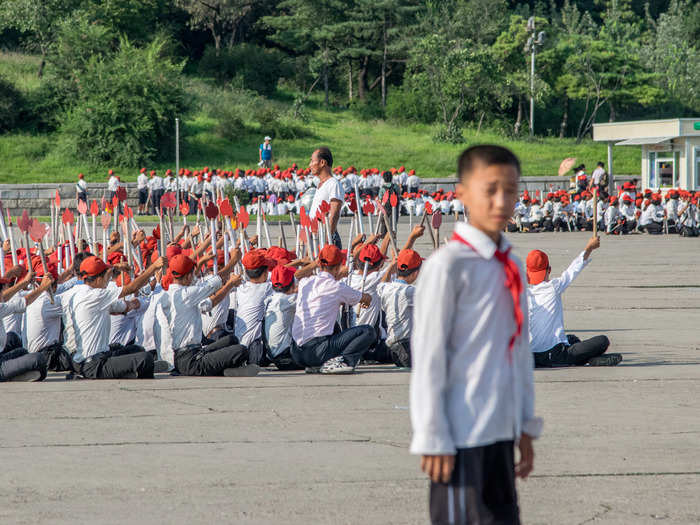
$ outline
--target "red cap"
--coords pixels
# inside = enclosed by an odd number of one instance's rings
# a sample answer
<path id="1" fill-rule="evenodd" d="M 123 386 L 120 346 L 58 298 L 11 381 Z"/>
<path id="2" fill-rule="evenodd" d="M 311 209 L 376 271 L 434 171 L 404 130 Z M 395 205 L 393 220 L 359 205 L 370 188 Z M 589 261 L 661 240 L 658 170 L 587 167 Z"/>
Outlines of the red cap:
<path id="1" fill-rule="evenodd" d="M 171 244 L 166 247 L 166 256 L 169 260 L 170 259 L 174 258 L 176 255 L 180 255 L 182 253 L 182 249 L 179 245 L 173 244 Z"/>
<path id="2" fill-rule="evenodd" d="M 369 244 L 364 246 L 361 250 L 359 254 L 359 260 L 362 262 L 369 261 L 373 265 L 387 258 L 382 254 L 379 248 L 374 244 Z"/>
<path id="3" fill-rule="evenodd" d="M 318 258 L 322 266 L 335 266 L 340 264 L 344 261 L 341 251 L 337 246 L 333 245 L 325 245 L 321 250 L 319 254 Z"/>
<path id="4" fill-rule="evenodd" d="M 283 288 L 288 286 L 294 281 L 295 269 L 281 265 L 277 265 L 273 270 L 271 274 L 271 283 L 274 288 Z"/>
<path id="5" fill-rule="evenodd" d="M 252 270 L 265 266 L 269 269 L 276 267 L 276 261 L 268 257 L 265 251 L 259 249 L 255 249 L 247 252 L 243 257 L 242 261 L 241 261 L 245 269 Z"/>
<path id="6" fill-rule="evenodd" d="M 169 269 L 175 274 L 182 276 L 186 275 L 192 271 L 195 266 L 195 262 L 190 258 L 183 254 L 179 254 L 170 259 L 168 265 Z"/>
<path id="7" fill-rule="evenodd" d="M 529 284 L 536 285 L 544 281 L 547 272 L 549 268 L 549 260 L 547 254 L 539 250 L 533 250 L 528 255 L 526 260 L 527 276 Z"/>
<path id="8" fill-rule="evenodd" d="M 420 267 L 423 259 L 417 252 L 411 249 L 405 249 L 400 251 L 397 260 L 397 268 L 400 270 L 414 270 Z"/>
<path id="9" fill-rule="evenodd" d="M 98 256 L 92 256 L 87 258 L 81 263 L 80 268 L 80 273 L 86 276 L 90 276 L 90 277 L 99 275 L 111 267 L 103 262 Z"/>

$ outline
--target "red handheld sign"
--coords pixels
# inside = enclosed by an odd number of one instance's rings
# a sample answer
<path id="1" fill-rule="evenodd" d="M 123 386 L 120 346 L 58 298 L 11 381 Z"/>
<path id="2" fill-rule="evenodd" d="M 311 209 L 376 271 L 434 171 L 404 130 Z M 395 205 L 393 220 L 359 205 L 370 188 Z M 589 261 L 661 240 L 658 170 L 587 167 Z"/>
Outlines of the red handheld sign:
<path id="1" fill-rule="evenodd" d="M 426 202 L 425 206 L 425 210 L 427 214 L 431 214 L 433 213 L 433 209 L 431 204 L 430 202 Z"/>
<path id="2" fill-rule="evenodd" d="M 54 201 L 55 203 L 56 208 L 60 208 L 60 205 L 61 201 L 60 196 L 58 190 L 56 190 L 55 197 Z"/>
<path id="3" fill-rule="evenodd" d="M 31 219 L 31 224 L 29 228 L 29 233 L 32 239 L 36 242 L 41 242 L 41 239 L 45 236 L 49 229 L 48 226 L 42 223 L 35 219 Z"/>
<path id="4" fill-rule="evenodd" d="M 103 214 L 101 218 L 101 223 L 104 230 L 106 230 L 110 227 L 111 223 L 111 219 L 109 215 L 107 214 Z"/>
<path id="5" fill-rule="evenodd" d="M 228 198 L 222 200 L 219 206 L 221 214 L 226 217 L 232 217 L 233 215 L 233 209 Z"/>
<path id="6" fill-rule="evenodd" d="M 382 198 L 382 204 L 386 204 L 388 202 L 389 198 L 389 192 L 387 191 L 386 190 Z"/>
<path id="7" fill-rule="evenodd" d="M 392 193 L 390 199 L 390 203 L 393 208 L 395 208 L 396 207 L 398 203 L 398 199 L 396 194 L 394 193 Z"/>
<path id="8" fill-rule="evenodd" d="M 167 192 L 162 195 L 161 200 L 161 207 L 169 209 L 174 209 L 176 205 L 176 196 L 174 192 Z"/>
<path id="9" fill-rule="evenodd" d="M 442 223 L 442 214 L 438 209 L 434 214 L 433 212 L 432 221 L 432 225 L 435 230 L 439 229 Z"/>
<path id="10" fill-rule="evenodd" d="M 241 206 L 238 215 L 238 221 L 240 225 L 241 225 L 243 229 L 246 229 L 249 223 L 249 214 L 246 209 L 245 206 Z"/>
<path id="11" fill-rule="evenodd" d="M 182 215 L 188 215 L 189 213 L 189 206 L 187 202 L 184 202 L 180 204 L 180 211 Z"/>
<path id="12" fill-rule="evenodd" d="M 73 224 L 74 220 L 74 215 L 71 210 L 67 209 L 63 212 L 62 221 L 65 224 Z"/>
<path id="13" fill-rule="evenodd" d="M 330 209 L 330 204 L 326 201 L 322 201 L 320 205 L 320 209 L 323 215 L 325 215 L 329 213 Z"/>
<path id="14" fill-rule="evenodd" d="M 215 203 L 211 202 L 209 203 L 208 203 L 205 209 L 205 214 L 208 219 L 212 220 L 217 218 L 219 214 L 219 210 Z"/>
<path id="15" fill-rule="evenodd" d="M 29 218 L 27 210 L 24 210 L 21 216 L 17 219 L 17 224 L 19 228 L 22 232 L 28 232 L 31 225 L 31 219 Z"/>
<path id="16" fill-rule="evenodd" d="M 79 200 L 78 203 L 77 208 L 78 212 L 82 215 L 87 213 L 87 203 L 83 200 Z"/>
<path id="17" fill-rule="evenodd" d="M 119 202 L 124 202 L 127 198 L 127 192 L 125 187 L 123 186 L 119 186 L 116 192 L 116 196 Z"/>
<path id="18" fill-rule="evenodd" d="M 96 200 L 93 200 L 90 208 L 91 215 L 95 216 L 99 214 L 99 206 Z"/>
<path id="19" fill-rule="evenodd" d="M 369 215 L 373 213 L 374 211 L 374 206 L 371 202 L 367 202 L 363 205 L 362 210 L 365 215 Z"/>

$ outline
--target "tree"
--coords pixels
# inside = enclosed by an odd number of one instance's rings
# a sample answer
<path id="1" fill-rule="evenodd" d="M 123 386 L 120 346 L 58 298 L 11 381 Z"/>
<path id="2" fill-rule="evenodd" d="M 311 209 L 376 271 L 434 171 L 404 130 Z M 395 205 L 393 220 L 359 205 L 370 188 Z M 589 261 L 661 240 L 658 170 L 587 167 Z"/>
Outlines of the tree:
<path id="1" fill-rule="evenodd" d="M 697 14 L 698 10 L 687 0 L 673 0 L 667 12 L 660 15 L 657 21 L 647 17 L 651 29 L 640 52 L 644 65 L 655 74 L 655 85 L 665 91 L 670 99 L 696 113 L 700 111 L 700 51 L 697 45 L 697 35 L 693 34 L 697 28 L 692 25 L 693 21 L 692 13 L 696 12 L 695 19 L 696 24 L 700 18 Z"/>
<path id="2" fill-rule="evenodd" d="M 79 5 L 79 0 L 1 0 L 0 5 L 0 30 L 9 28 L 31 34 L 30 42 L 40 53 L 41 59 L 37 74 L 41 79 L 44 71 L 46 57 L 55 38 L 57 25 L 65 18 Z"/>
<path id="3" fill-rule="evenodd" d="M 190 14 L 190 27 L 197 29 L 205 29 L 211 33 L 217 54 L 222 46 L 222 42 L 226 37 L 229 47 L 234 44 L 238 28 L 242 21 L 252 10 L 256 3 L 254 0 L 177 0 L 177 4 Z"/>

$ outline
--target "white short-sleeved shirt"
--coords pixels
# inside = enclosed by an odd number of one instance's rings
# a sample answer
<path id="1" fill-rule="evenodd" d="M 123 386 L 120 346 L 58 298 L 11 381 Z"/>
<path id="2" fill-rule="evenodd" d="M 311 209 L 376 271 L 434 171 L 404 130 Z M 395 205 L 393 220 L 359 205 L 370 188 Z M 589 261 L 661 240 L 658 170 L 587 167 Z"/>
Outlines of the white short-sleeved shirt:
<path id="1" fill-rule="evenodd" d="M 369 308 L 359 308 L 359 314 L 357 313 L 358 308 L 355 308 L 354 325 L 369 325 L 375 328 L 381 312 L 381 301 L 377 292 L 377 288 L 386 270 L 369 273 L 367 274 L 365 281 L 364 292 L 371 296 L 371 302 Z M 353 273 L 350 277 L 350 286 L 356 290 L 361 292 L 362 286 L 362 270 Z"/>
<path id="2" fill-rule="evenodd" d="M 296 305 L 296 294 L 287 294 L 276 292 L 267 297 L 264 304 L 265 310 L 264 324 L 265 336 L 271 357 L 276 357 L 292 345 L 292 327 L 294 320 Z"/>
<path id="3" fill-rule="evenodd" d="M 148 187 L 148 178 L 144 173 L 140 173 L 137 178 L 137 188 L 140 190 L 149 188 Z"/>
<path id="4" fill-rule="evenodd" d="M 262 323 L 265 312 L 264 301 L 272 292 L 272 286 L 269 281 L 262 283 L 255 283 L 247 281 L 237 288 L 235 308 L 236 313 L 235 322 L 235 334 L 242 345 L 248 346 L 256 340 L 262 338 Z"/>
<path id="5" fill-rule="evenodd" d="M 212 306 L 209 296 L 216 292 L 222 285 L 221 279 L 217 274 L 206 278 L 190 286 L 184 286 L 177 284 L 171 284 L 167 293 L 161 298 L 160 303 L 169 325 L 172 342 L 172 348 L 176 350 L 194 344 L 200 344 L 202 340 L 202 323 L 201 312 L 211 310 Z"/>
<path id="6" fill-rule="evenodd" d="M 0 303 L 0 317 L 6 318 L 11 315 L 16 314 L 22 314 L 26 308 L 26 302 L 23 295 L 16 294 L 9 301 Z M 7 334 L 4 323 L 0 323 L 0 350 L 4 348 L 7 340 Z"/>
<path id="7" fill-rule="evenodd" d="M 316 337 L 331 335 L 338 317 L 340 304 L 355 305 L 363 298 L 361 293 L 342 282 L 336 281 L 334 277 L 327 272 L 322 271 L 317 275 L 303 279 L 299 283 L 297 296 L 295 316 L 292 331 L 293 338 L 299 346 Z"/>
<path id="8" fill-rule="evenodd" d="M 110 313 L 124 312 L 127 304 L 119 298 L 122 291 L 121 287 L 111 286 L 104 288 L 93 288 L 87 285 L 77 286 L 73 299 L 73 314 L 75 318 L 75 337 L 77 349 L 73 360 L 78 363 L 95 354 L 109 350 L 109 341 L 111 320 Z"/>
<path id="9" fill-rule="evenodd" d="M 108 183 L 108 190 L 112 192 L 116 192 L 119 186 L 119 181 L 116 176 L 113 175 L 109 177 Z"/>
<path id="10" fill-rule="evenodd" d="M 338 200 L 342 203 L 344 200 L 344 194 L 342 184 L 335 178 L 331 177 L 324 182 L 315 192 L 309 212 L 309 216 L 314 218 L 322 202 L 326 202 L 330 204 L 332 200 Z"/>
<path id="11" fill-rule="evenodd" d="M 387 326 L 387 333 L 386 344 L 390 346 L 402 340 L 409 339 L 411 335 L 413 308 L 413 299 L 415 291 L 415 287 L 398 278 L 392 282 L 386 283 L 380 283 L 377 287 L 377 292 L 381 301 L 381 307 L 385 314 L 385 318 Z"/>
<path id="12" fill-rule="evenodd" d="M 201 315 L 202 319 L 203 333 L 206 336 L 216 329 L 225 326 L 227 319 L 230 306 L 230 294 L 227 294 L 221 302 L 214 306 L 212 308 L 209 312 L 203 312 Z"/>
<path id="13" fill-rule="evenodd" d="M 48 292 L 44 292 L 31 304 L 26 308 L 27 327 L 26 332 L 29 352 L 36 352 L 43 348 L 59 342 L 62 311 L 61 299 L 59 295 L 55 295 L 53 304 L 52 305 Z"/>

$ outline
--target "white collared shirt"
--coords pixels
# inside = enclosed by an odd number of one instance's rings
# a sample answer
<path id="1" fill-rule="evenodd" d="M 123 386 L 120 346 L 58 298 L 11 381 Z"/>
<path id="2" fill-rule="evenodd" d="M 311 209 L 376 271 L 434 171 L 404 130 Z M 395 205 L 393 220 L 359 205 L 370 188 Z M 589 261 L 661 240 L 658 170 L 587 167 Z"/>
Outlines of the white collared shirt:
<path id="1" fill-rule="evenodd" d="M 119 181 L 117 177 L 113 175 L 109 177 L 108 182 L 108 190 L 112 192 L 116 192 L 119 186 Z"/>
<path id="2" fill-rule="evenodd" d="M 43 348 L 59 342 L 61 322 L 62 310 L 60 295 L 54 295 L 54 302 L 52 305 L 48 292 L 43 292 L 35 301 L 26 308 L 26 329 L 28 348 L 28 352 L 36 352 Z"/>
<path id="3" fill-rule="evenodd" d="M 317 211 L 320 207 L 322 202 L 326 201 L 329 205 L 332 200 L 339 200 L 342 205 L 344 199 L 344 195 L 341 183 L 336 178 L 331 177 L 324 182 L 316 191 L 309 211 L 309 215 L 312 219 L 315 218 Z"/>
<path id="4" fill-rule="evenodd" d="M 458 448 L 483 446 L 506 440 L 518 440 L 522 431 L 538 438 L 542 423 L 534 414 L 533 358 L 529 350 L 526 322 L 509 358 L 509 342 L 516 329 L 513 300 L 504 283 L 504 265 L 494 257 L 497 246 L 488 236 L 471 225 L 459 221 L 455 232 L 472 245 L 474 249 L 457 241 L 451 241 L 426 260 L 417 281 L 414 303 L 410 403 L 413 436 L 410 449 L 412 454 L 454 454 Z M 527 301 L 524 281 L 520 301 L 523 314 L 527 318 Z M 508 241 L 501 236 L 500 247 L 503 251 L 509 247 Z M 521 262 L 511 254 L 520 269 L 521 281 L 524 275 Z"/>
<path id="5" fill-rule="evenodd" d="M 265 312 L 264 323 L 265 337 L 271 357 L 276 357 L 292 346 L 292 327 L 294 320 L 296 305 L 296 294 L 287 294 L 279 292 L 274 292 L 265 299 Z"/>
<path id="6" fill-rule="evenodd" d="M 235 320 L 235 334 L 242 345 L 249 346 L 262 336 L 262 323 L 265 312 L 264 302 L 267 296 L 272 293 L 272 286 L 270 281 L 259 283 L 254 283 L 250 281 L 246 281 L 237 288 L 235 308 L 236 313 Z"/>
<path id="7" fill-rule="evenodd" d="M 77 349 L 73 360 L 78 363 L 95 354 L 109 350 L 110 323 L 111 325 L 110 313 L 118 313 L 126 311 L 126 303 L 119 298 L 123 289 L 110 284 L 105 288 L 93 288 L 88 285 L 77 286 L 72 299 L 72 303 L 75 326 L 75 339 Z"/>
<path id="8" fill-rule="evenodd" d="M 7 316 L 17 314 L 21 315 L 26 310 L 26 301 L 23 295 L 15 294 L 11 299 L 6 302 L 0 302 L 0 317 L 6 318 Z M 0 349 L 4 349 L 7 339 L 7 332 L 4 323 L 0 323 Z M 21 336 L 21 333 L 17 334 Z"/>
<path id="9" fill-rule="evenodd" d="M 321 271 L 316 275 L 300 280 L 298 287 L 295 316 L 292 331 L 292 335 L 297 345 L 301 346 L 313 338 L 330 335 L 333 333 L 335 323 L 338 317 L 340 304 L 355 305 L 362 299 L 362 293 L 337 280 L 329 272 Z"/>
<path id="10" fill-rule="evenodd" d="M 192 344 L 200 344 L 202 340 L 202 323 L 201 312 L 208 311 L 213 307 L 209 296 L 216 292 L 222 285 L 222 279 L 217 275 L 213 275 L 189 286 L 184 286 L 174 283 L 170 285 L 168 291 L 160 300 L 160 304 L 167 319 L 170 331 L 172 349 L 177 350 Z"/>
<path id="11" fill-rule="evenodd" d="M 410 338 L 412 328 L 413 302 L 415 291 L 415 287 L 402 280 L 398 279 L 388 283 L 380 283 L 377 287 L 377 291 L 381 301 L 382 310 L 384 311 L 387 328 L 386 344 L 390 346 L 402 340 Z"/>
<path id="12" fill-rule="evenodd" d="M 529 317 L 529 332 L 530 348 L 532 352 L 544 352 L 561 343 L 569 344 L 564 330 L 563 309 L 561 295 L 578 275 L 589 263 L 591 259 L 583 260 L 583 251 L 569 266 L 560 277 L 549 281 L 544 281 L 536 285 L 528 287 L 527 293 Z"/>
<path id="13" fill-rule="evenodd" d="M 137 178 L 137 189 L 141 190 L 142 189 L 147 189 L 148 187 L 148 178 L 144 173 L 140 173 Z"/>

